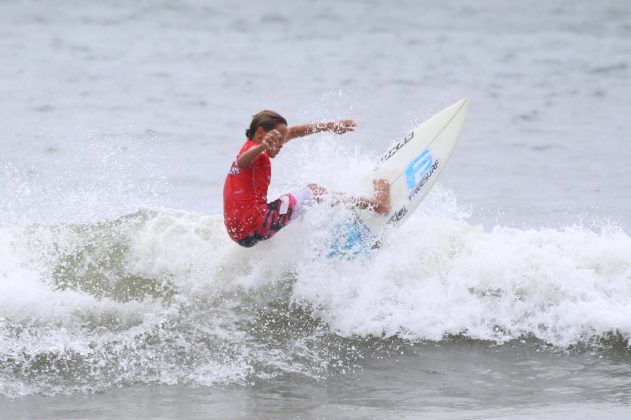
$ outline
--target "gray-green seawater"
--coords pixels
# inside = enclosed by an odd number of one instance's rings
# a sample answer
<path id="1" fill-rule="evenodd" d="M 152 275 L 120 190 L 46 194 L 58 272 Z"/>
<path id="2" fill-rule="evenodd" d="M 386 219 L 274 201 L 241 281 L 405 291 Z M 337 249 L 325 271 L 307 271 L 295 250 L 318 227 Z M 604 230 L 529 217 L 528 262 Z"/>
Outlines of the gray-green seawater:
<path id="1" fill-rule="evenodd" d="M 0 418 L 620 418 L 626 417 L 629 408 L 631 313 L 630 169 L 631 153 L 628 88 L 631 80 L 631 6 L 625 2 L 499 1 L 386 1 L 236 3 L 225 1 L 82 2 L 67 0 L 48 4 L 30 1 L 0 3 L 0 113 L 4 116 L 0 141 Z M 470 97 L 471 109 L 459 143 L 439 184 L 405 225 L 386 234 L 378 251 L 353 261 L 326 258 L 328 227 L 345 217 L 343 209 L 315 208 L 270 241 L 247 251 L 229 241 L 222 223 L 222 184 L 252 114 L 267 107 L 279 111 L 293 123 L 349 118 L 359 121 L 357 132 L 339 137 L 325 134 L 291 142 L 274 161 L 270 199 L 312 181 L 349 193 L 364 193 L 375 161 L 387 147 L 425 119 L 462 96 Z"/>

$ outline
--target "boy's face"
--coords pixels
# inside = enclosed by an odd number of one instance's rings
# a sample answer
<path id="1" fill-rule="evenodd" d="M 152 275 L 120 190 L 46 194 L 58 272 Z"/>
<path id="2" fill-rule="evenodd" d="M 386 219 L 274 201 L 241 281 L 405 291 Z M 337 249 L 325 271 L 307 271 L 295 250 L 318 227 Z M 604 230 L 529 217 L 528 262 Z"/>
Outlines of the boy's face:
<path id="1" fill-rule="evenodd" d="M 279 153 L 283 146 L 286 136 L 287 138 L 288 130 L 287 125 L 283 124 L 278 124 L 274 129 L 278 131 L 281 135 L 283 140 L 282 142 L 279 142 L 277 146 L 268 150 L 267 153 L 270 158 L 273 158 Z"/>

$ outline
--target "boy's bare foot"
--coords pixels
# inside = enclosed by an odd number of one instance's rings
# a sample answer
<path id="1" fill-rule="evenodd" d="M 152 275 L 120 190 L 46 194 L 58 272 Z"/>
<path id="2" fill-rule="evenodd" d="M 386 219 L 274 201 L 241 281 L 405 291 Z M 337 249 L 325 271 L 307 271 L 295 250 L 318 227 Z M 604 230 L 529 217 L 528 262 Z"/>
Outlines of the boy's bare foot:
<path id="1" fill-rule="evenodd" d="M 373 211 L 384 216 L 390 212 L 390 184 L 388 180 L 382 179 L 373 179 L 373 184 L 375 192 L 374 197 L 372 201 L 374 202 Z"/>

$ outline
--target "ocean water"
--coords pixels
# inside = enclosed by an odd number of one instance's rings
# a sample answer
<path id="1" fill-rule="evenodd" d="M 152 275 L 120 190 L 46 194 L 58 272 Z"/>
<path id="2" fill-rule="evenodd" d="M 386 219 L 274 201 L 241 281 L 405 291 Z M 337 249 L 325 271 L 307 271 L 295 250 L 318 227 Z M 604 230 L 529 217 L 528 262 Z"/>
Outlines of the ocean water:
<path id="1" fill-rule="evenodd" d="M 631 22 L 629 1 L 353 1 L 228 2 L 223 0 L 58 2 L 26 0 L 0 2 L 0 297 L 0 418 L 563 418 L 627 418 L 631 413 Z M 344 219 L 346 210 L 317 207 L 269 241 L 246 250 L 229 241 L 222 221 L 222 185 L 252 114 L 269 107 L 287 116 L 290 124 L 347 118 L 358 120 L 357 131 L 343 136 L 320 134 L 291 142 L 275 160 L 270 198 L 312 181 L 348 193 L 366 193 L 373 164 L 385 149 L 425 119 L 465 95 L 471 100 L 468 120 L 446 171 L 424 203 L 400 228 L 387 232 L 378 251 L 353 261 L 326 258 L 327 224 Z"/>

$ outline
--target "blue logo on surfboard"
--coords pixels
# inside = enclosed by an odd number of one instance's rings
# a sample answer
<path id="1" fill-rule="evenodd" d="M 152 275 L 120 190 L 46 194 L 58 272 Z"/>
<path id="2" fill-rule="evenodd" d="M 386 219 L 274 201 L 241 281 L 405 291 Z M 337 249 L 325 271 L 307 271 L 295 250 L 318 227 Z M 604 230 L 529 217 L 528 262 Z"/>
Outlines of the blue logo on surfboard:
<path id="1" fill-rule="evenodd" d="M 429 149 L 426 149 L 419 155 L 411 160 L 408 164 L 405 170 L 407 186 L 411 190 L 415 188 L 419 180 L 430 170 L 433 161 L 432 156 Z"/>
<path id="2" fill-rule="evenodd" d="M 432 176 L 435 172 L 439 164 L 439 160 L 434 160 L 429 149 L 426 149 L 408 163 L 405 170 L 407 188 L 410 192 L 407 199 L 411 200 L 422 188 Z"/>

